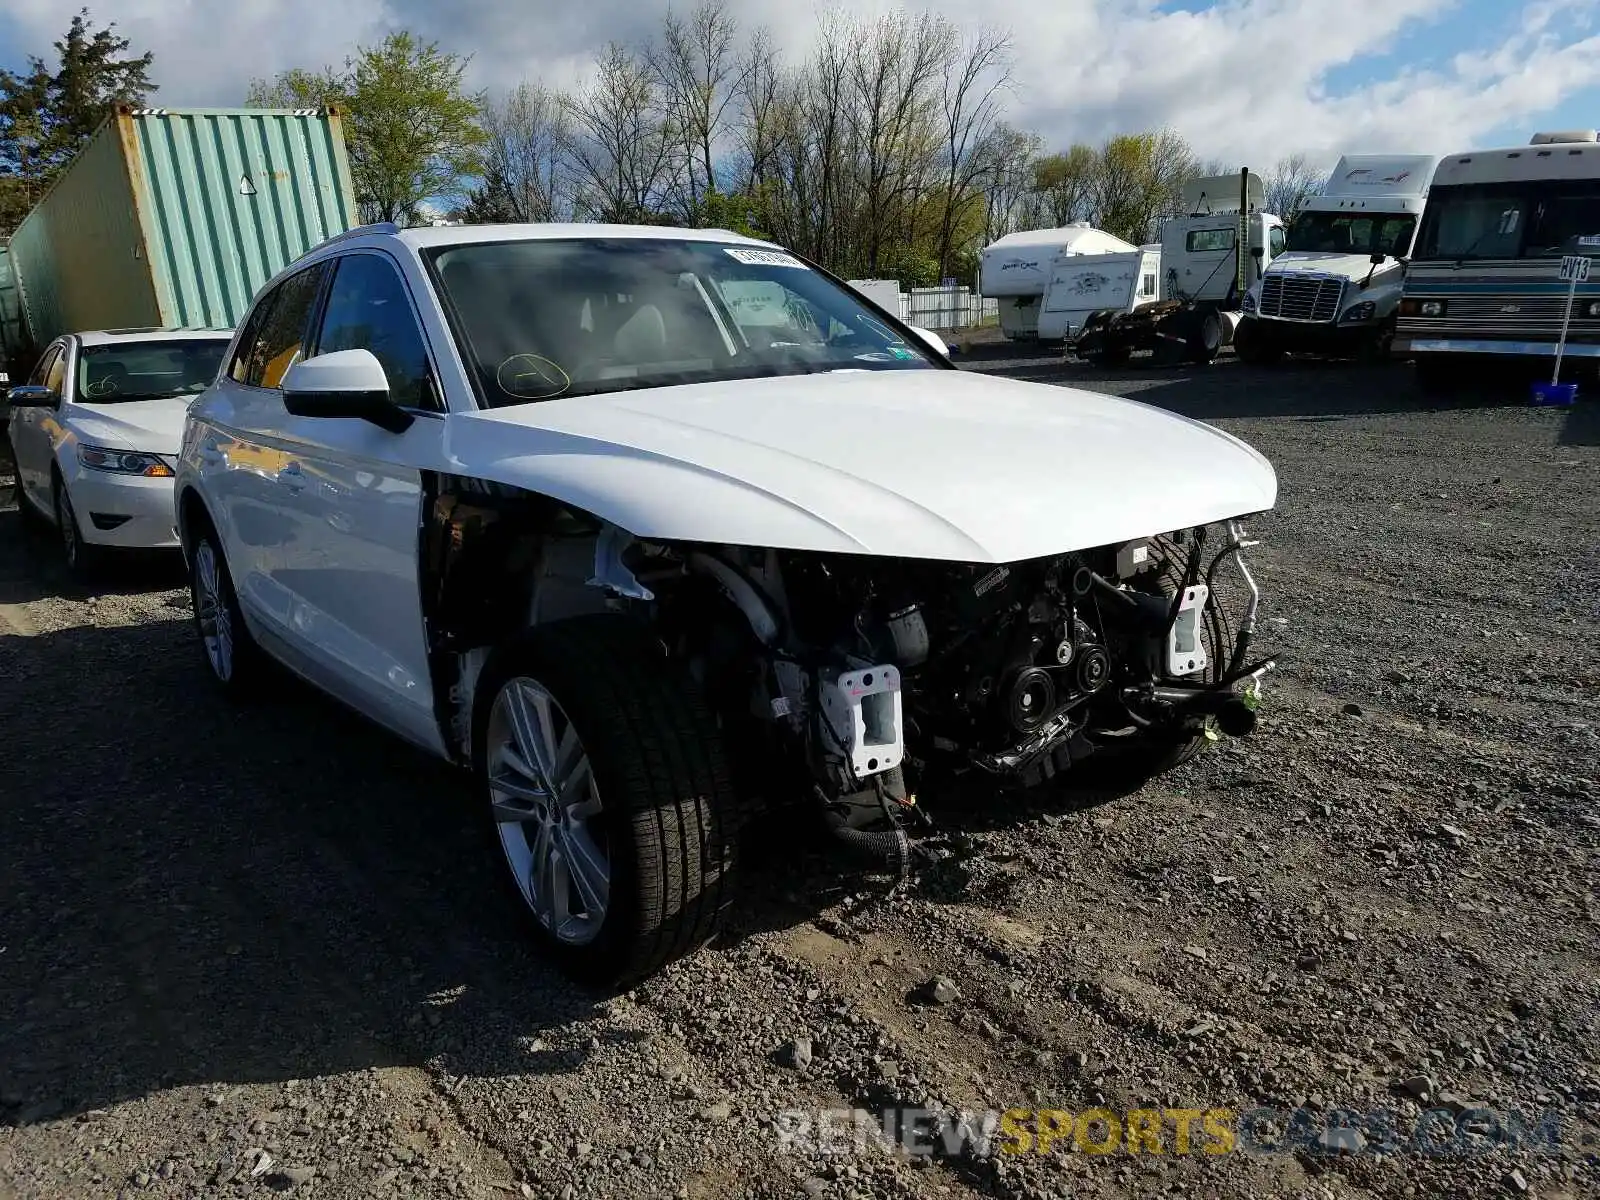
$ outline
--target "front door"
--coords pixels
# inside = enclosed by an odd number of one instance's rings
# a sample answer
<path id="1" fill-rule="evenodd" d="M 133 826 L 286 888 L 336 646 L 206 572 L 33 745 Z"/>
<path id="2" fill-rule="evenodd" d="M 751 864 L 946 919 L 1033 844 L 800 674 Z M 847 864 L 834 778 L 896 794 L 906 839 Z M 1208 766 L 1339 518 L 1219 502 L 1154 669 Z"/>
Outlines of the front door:
<path id="1" fill-rule="evenodd" d="M 356 251 L 336 259 L 321 317 L 307 342 L 308 357 L 352 348 L 370 350 L 385 368 L 392 400 L 417 418 L 398 435 L 356 418 L 283 416 L 283 444 L 294 465 L 292 486 L 298 536 L 275 575 L 284 593 L 293 597 L 293 635 L 316 657 L 331 686 L 405 736 L 435 749 L 441 745 L 434 707 L 418 576 L 423 471 L 444 466 L 444 422 L 427 345 L 407 286 L 391 259 L 380 251 Z"/>
<path id="2" fill-rule="evenodd" d="M 27 406 L 14 409 L 8 426 L 18 474 L 18 483 L 28 499 L 42 511 L 53 512 L 52 478 L 51 472 L 54 450 L 53 430 L 59 422 L 59 410 L 45 407 Z M 64 342 L 49 347 L 28 380 L 29 385 L 41 385 L 51 389 L 61 404 L 66 380 L 67 352 Z"/>

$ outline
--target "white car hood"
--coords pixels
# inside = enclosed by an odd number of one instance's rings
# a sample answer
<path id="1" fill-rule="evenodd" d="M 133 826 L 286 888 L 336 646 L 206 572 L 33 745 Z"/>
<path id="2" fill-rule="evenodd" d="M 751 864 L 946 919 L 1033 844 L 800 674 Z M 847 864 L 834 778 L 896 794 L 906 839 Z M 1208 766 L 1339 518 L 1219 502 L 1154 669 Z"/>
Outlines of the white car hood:
<path id="1" fill-rule="evenodd" d="M 185 418 L 192 396 L 160 399 L 103 403 L 74 402 L 70 427 L 82 442 L 114 449 L 133 450 L 169 455 L 176 455 L 180 448 Z"/>
<path id="2" fill-rule="evenodd" d="M 1267 275 L 1302 273 L 1324 274 L 1357 281 L 1364 279 L 1373 268 L 1368 254 L 1352 254 L 1299 251 L 1289 251 L 1275 258 L 1268 267 Z M 1375 277 L 1396 266 L 1395 260 L 1389 259 L 1373 273 Z"/>
<path id="3" fill-rule="evenodd" d="M 1215 428 L 1148 405 L 1080 390 L 938 369 L 840 372 L 649 389 L 520 405 L 451 418 L 448 450 L 463 473 L 547 493 L 646 538 L 976 562 L 1010 562 L 1103 545 L 1269 509 L 1276 503 L 1277 480 L 1272 465 L 1245 443 Z"/>

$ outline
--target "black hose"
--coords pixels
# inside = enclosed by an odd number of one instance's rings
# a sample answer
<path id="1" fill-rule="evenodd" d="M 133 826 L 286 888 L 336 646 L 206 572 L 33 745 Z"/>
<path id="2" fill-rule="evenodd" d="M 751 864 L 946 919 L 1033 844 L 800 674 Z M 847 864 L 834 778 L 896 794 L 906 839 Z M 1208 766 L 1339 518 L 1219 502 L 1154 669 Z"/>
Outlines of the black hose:
<path id="1" fill-rule="evenodd" d="M 849 827 L 847 815 L 831 809 L 824 812 L 825 822 L 831 834 L 844 845 L 867 857 L 895 868 L 903 875 L 909 867 L 911 859 L 911 843 L 904 831 L 899 829 L 877 832 L 860 830 Z"/>

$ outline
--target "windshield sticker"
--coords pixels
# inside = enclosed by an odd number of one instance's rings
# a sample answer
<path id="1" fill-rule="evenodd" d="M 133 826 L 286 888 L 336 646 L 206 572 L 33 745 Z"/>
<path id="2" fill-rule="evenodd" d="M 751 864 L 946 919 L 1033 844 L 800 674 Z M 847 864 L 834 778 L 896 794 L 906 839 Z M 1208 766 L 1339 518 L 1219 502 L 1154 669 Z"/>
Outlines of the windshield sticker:
<path id="1" fill-rule="evenodd" d="M 806 269 L 806 265 L 786 252 L 742 247 L 723 247 L 729 256 L 746 265 L 772 266 Z"/>
<path id="2" fill-rule="evenodd" d="M 916 357 L 913 351 L 902 345 L 888 347 L 888 353 L 897 359 L 908 360 Z"/>

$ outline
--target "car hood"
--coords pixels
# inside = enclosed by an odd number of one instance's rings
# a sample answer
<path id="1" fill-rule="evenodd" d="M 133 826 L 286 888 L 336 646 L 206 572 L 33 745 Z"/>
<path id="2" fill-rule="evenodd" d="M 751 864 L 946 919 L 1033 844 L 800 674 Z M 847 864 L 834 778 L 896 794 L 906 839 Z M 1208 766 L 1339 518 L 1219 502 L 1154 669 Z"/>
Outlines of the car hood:
<path id="1" fill-rule="evenodd" d="M 173 455 L 179 451 L 185 418 L 192 396 L 149 400 L 100 403 L 75 402 L 71 426 L 82 442 L 111 448 Z"/>
<path id="2" fill-rule="evenodd" d="M 974 562 L 1009 562 L 1103 545 L 1272 508 L 1278 482 L 1271 464 L 1244 442 L 1211 426 L 1147 405 L 1098 393 L 951 370 L 849 371 L 661 388 L 527 404 L 452 417 L 448 445 L 462 472 L 546 493 L 647 538 Z"/>
<path id="3" fill-rule="evenodd" d="M 1290 251 L 1274 259 L 1267 270 L 1267 275 L 1308 273 L 1330 275 L 1348 280 L 1363 280 L 1373 268 L 1368 254 L 1350 254 L 1326 252 Z M 1389 259 L 1373 273 L 1375 277 L 1397 266 L 1396 260 Z"/>

